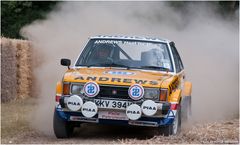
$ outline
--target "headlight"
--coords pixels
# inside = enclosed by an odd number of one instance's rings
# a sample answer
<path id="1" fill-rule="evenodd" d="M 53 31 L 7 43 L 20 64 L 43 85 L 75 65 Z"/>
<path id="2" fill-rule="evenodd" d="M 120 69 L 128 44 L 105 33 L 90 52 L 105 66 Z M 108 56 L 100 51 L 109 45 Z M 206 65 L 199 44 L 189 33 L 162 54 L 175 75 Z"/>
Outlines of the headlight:
<path id="1" fill-rule="evenodd" d="M 155 100 L 159 100 L 159 96 L 160 90 L 157 88 L 145 88 L 144 90 L 145 94 L 144 92 L 144 98 L 146 99 Z"/>
<path id="2" fill-rule="evenodd" d="M 83 85 L 77 84 L 72 84 L 71 89 L 71 94 L 81 94 L 82 93 Z"/>

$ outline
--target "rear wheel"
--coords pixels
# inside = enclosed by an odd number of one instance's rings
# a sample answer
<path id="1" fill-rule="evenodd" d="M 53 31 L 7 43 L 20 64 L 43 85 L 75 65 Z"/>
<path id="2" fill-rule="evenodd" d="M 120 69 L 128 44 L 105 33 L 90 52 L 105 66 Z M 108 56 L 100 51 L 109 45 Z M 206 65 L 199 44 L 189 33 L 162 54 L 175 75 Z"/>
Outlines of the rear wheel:
<path id="1" fill-rule="evenodd" d="M 173 123 L 173 124 L 167 126 L 163 126 L 165 127 L 160 128 L 160 134 L 165 135 L 163 136 L 175 135 L 179 133 L 180 133 L 181 129 L 181 109 L 180 107 L 176 113 Z"/>
<path id="2" fill-rule="evenodd" d="M 59 116 L 55 110 L 54 114 L 53 123 L 54 132 L 56 137 L 59 138 L 68 138 L 72 135 L 74 128 L 73 124 L 70 123 L 72 122 L 65 121 L 59 117 Z"/>

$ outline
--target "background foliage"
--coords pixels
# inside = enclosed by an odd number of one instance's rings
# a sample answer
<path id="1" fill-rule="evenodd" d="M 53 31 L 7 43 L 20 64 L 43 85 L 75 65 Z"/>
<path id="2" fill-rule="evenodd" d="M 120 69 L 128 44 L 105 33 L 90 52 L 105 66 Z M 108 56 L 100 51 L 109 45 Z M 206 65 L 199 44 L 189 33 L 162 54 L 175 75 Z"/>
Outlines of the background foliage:
<path id="1" fill-rule="evenodd" d="M 27 24 L 28 24 L 37 19 L 44 19 L 46 15 L 49 11 L 53 9 L 53 7 L 59 2 L 53 1 L 5 1 L 1 1 L 1 36 L 12 38 L 21 38 L 19 32 L 21 28 L 22 27 Z"/>
<path id="2" fill-rule="evenodd" d="M 43 19 L 45 18 L 47 13 L 53 9 L 56 4 L 61 2 L 55 1 L 1 1 L 1 36 L 7 37 L 10 38 L 18 38 L 16 39 L 22 38 L 19 32 L 21 28 L 25 25 L 30 23 L 38 19 Z M 227 1 L 229 2 L 223 1 L 217 1 L 213 2 L 203 2 L 208 5 L 212 5 L 213 7 L 220 16 L 227 18 L 230 20 L 236 11 L 239 7 L 239 1 Z M 191 4 L 204 3 L 202 2 L 171 1 L 167 3 L 177 10 L 181 11 L 183 13 L 187 11 L 186 6 L 187 5 Z"/>

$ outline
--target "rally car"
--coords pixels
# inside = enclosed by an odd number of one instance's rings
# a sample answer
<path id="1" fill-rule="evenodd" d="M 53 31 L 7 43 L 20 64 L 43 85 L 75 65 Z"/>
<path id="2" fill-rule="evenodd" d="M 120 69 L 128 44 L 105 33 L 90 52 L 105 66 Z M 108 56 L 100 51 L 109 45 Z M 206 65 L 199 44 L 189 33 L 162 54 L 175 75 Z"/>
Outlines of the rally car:
<path id="1" fill-rule="evenodd" d="M 186 80 L 183 63 L 175 46 L 174 42 L 165 39 L 142 37 L 114 36 L 96 36 L 91 38 L 73 65 L 69 59 L 61 59 L 61 65 L 67 66 L 67 70 L 64 75 L 61 81 L 56 84 L 56 95 L 55 99 L 56 103 L 53 122 L 54 132 L 57 138 L 66 138 L 72 135 L 74 127 L 78 127 L 83 123 L 113 124 L 122 125 L 155 127 L 165 135 L 173 135 L 179 133 L 181 128 L 181 122 L 187 120 L 191 113 L 191 96 L 192 84 Z"/>

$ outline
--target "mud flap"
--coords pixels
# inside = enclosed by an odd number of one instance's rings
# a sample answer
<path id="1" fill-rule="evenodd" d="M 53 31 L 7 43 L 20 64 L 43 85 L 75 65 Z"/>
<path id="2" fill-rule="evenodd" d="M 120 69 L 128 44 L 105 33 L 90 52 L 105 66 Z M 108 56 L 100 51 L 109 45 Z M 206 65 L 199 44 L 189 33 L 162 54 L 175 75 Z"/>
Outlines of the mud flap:
<path id="1" fill-rule="evenodd" d="M 182 96 L 181 105 L 181 110 L 182 108 L 181 112 L 182 120 L 184 121 L 188 121 L 190 119 L 191 115 L 191 96 L 184 96 L 183 98 Z"/>

